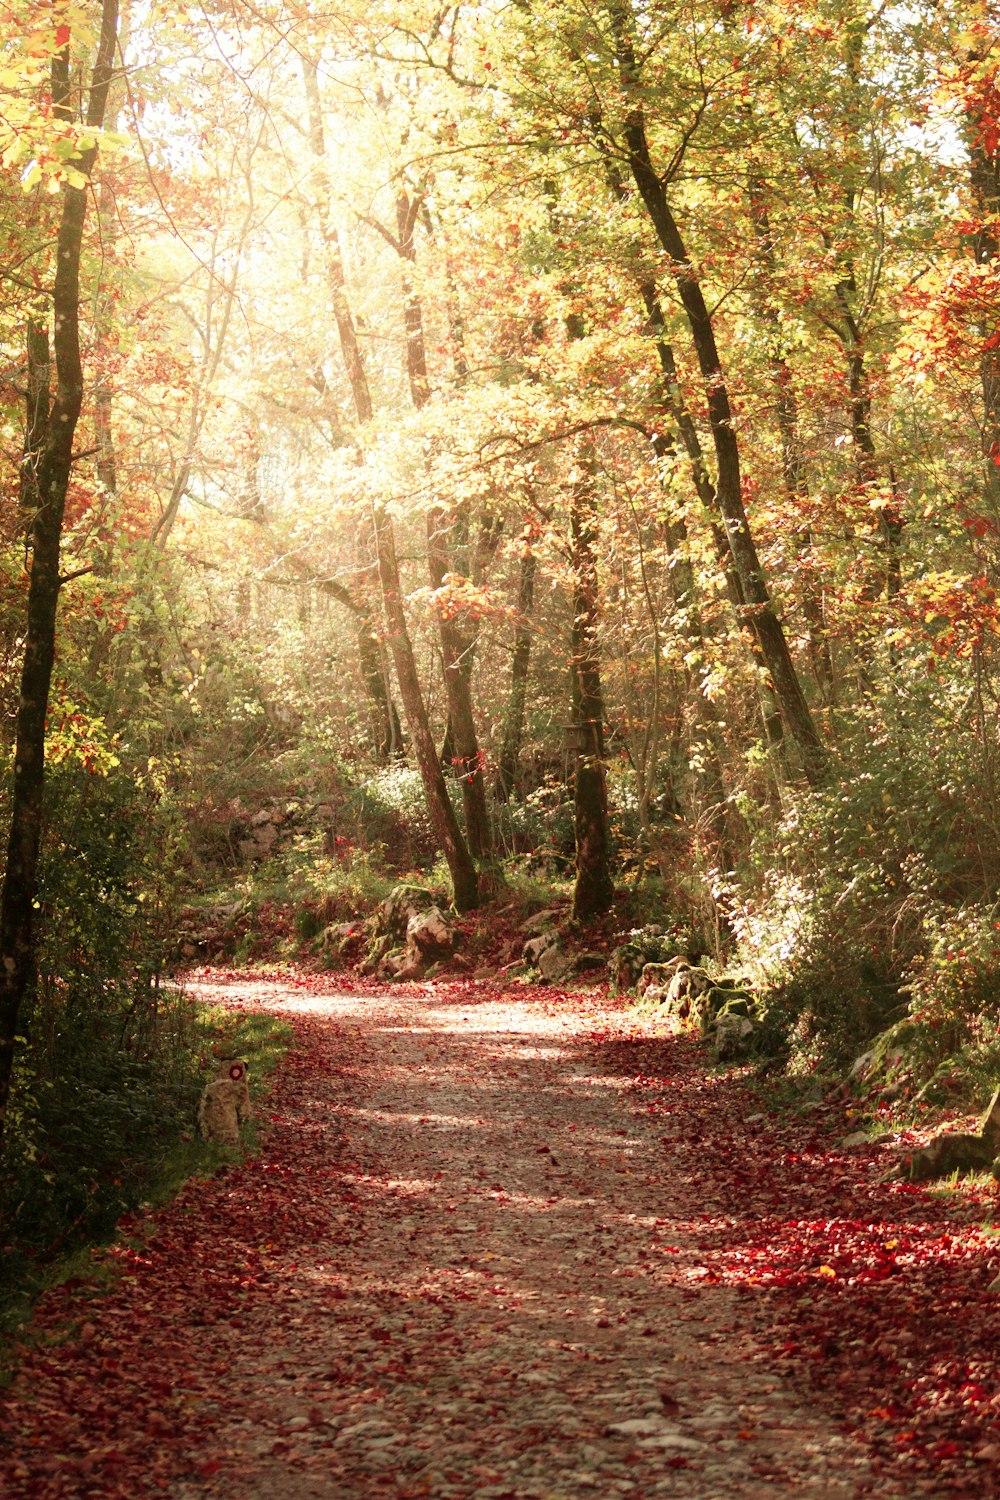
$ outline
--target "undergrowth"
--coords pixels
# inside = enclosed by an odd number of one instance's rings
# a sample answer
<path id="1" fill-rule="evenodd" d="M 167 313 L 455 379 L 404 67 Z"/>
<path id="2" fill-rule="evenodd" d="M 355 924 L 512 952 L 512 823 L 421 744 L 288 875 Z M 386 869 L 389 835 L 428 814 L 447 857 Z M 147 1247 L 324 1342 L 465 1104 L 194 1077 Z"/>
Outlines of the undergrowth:
<path id="1" fill-rule="evenodd" d="M 199 1094 L 221 1058 L 236 1055 L 248 1059 L 251 1096 L 258 1096 L 292 1040 L 289 1025 L 265 1014 L 239 1014 L 195 1003 L 179 991 L 161 991 L 156 1001 L 158 1046 L 141 1057 L 126 1050 L 86 1058 L 86 1085 L 78 1086 L 57 1072 L 50 1080 L 42 1076 L 29 1050 L 25 1051 L 13 1103 L 14 1129 L 10 1135 L 0 1199 L 0 1344 L 18 1330 L 34 1300 L 48 1287 L 71 1278 L 88 1259 L 89 1247 L 112 1238 L 120 1216 L 141 1207 L 155 1207 L 171 1198 L 192 1176 L 212 1175 L 235 1157 L 233 1151 L 202 1141 L 195 1126 Z M 244 1150 L 257 1150 L 257 1128 L 253 1122 L 244 1127 Z M 73 1052 L 81 1064 L 77 1035 Z"/>

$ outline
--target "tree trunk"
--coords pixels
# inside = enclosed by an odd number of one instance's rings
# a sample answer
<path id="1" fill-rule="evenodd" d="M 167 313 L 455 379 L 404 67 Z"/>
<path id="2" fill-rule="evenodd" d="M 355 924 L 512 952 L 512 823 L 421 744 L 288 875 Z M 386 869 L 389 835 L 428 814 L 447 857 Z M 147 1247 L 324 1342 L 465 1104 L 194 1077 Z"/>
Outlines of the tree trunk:
<path id="1" fill-rule="evenodd" d="M 781 449 L 782 473 L 786 495 L 793 510 L 807 511 L 809 492 L 793 377 L 782 344 L 780 313 L 772 293 L 777 274 L 774 241 L 766 202 L 764 180 L 754 170 L 748 183 L 749 207 L 763 273 L 756 295 L 756 311 L 764 326 L 767 340 L 767 360 L 772 382 L 775 417 Z M 815 680 L 826 702 L 833 697 L 833 667 L 822 597 L 807 576 L 801 586 L 802 609 L 809 629 L 810 655 Z M 808 519 L 804 516 L 796 534 L 801 554 L 811 552 L 813 541 Z"/>
<path id="2" fill-rule="evenodd" d="M 572 909 L 574 918 L 581 919 L 607 911 L 613 902 L 604 741 L 604 711 L 600 669 L 598 580 L 595 551 L 596 529 L 593 484 L 593 452 L 581 455 L 582 477 L 572 486 L 570 518 L 573 586 L 573 618 L 571 638 L 572 697 L 575 761 L 574 785 L 576 872 Z"/>
<path id="3" fill-rule="evenodd" d="M 19 479 L 19 504 L 29 526 L 40 504 L 39 469 L 49 430 L 50 398 L 50 352 L 47 326 L 32 318 L 28 323 L 26 331 L 26 404 L 23 452 Z"/>
<path id="4" fill-rule="evenodd" d="M 472 697 L 475 632 L 465 631 L 457 618 L 439 615 L 439 630 L 454 768 L 460 780 L 466 841 L 475 860 L 489 859 L 494 851 L 481 754 L 478 743 Z M 414 410 L 422 410 L 430 396 L 422 307 L 413 285 L 412 268 L 417 260 L 414 233 L 421 202 L 419 193 L 412 199 L 404 187 L 396 195 L 396 235 L 379 228 L 399 254 L 403 267 L 403 305 L 408 383 Z M 428 570 L 432 586 L 440 590 L 448 574 L 457 571 L 452 560 L 449 538 L 453 522 L 439 506 L 429 508 L 426 521 Z"/>
<path id="5" fill-rule="evenodd" d="M 453 884 L 455 905 L 461 912 L 478 906 L 479 897 L 477 873 L 452 808 L 428 718 L 405 615 L 393 529 L 389 514 L 376 504 L 368 533 L 373 541 L 391 651 L 407 726 L 417 759 L 433 834 L 448 864 Z M 352 391 L 359 425 L 359 460 L 363 461 L 363 435 L 374 414 L 365 367 L 348 298 L 336 227 L 328 212 L 322 219 L 328 259 L 328 275 L 343 360 Z M 314 156 L 328 193 L 316 62 L 303 60 L 303 68 Z"/>
<path id="6" fill-rule="evenodd" d="M 710 475 L 697 429 L 682 395 L 673 349 L 667 338 L 663 312 L 654 286 L 646 283 L 641 290 L 656 342 L 658 356 L 664 378 L 662 399 L 665 411 L 676 426 L 690 463 L 696 491 L 709 516 L 716 516 L 718 509 L 715 484 Z M 761 724 L 765 738 L 781 771 L 788 772 L 783 747 L 784 729 L 782 717 L 767 681 L 767 662 L 757 630 L 755 617 L 747 614 L 747 602 L 725 530 L 714 520 L 711 527 L 716 556 L 736 618 L 746 628 L 751 654 L 760 672 L 757 688 Z M 700 705 L 708 703 L 699 689 Z"/>
<path id="7" fill-rule="evenodd" d="M 658 240 L 672 263 L 678 295 L 686 315 L 705 389 L 716 460 L 715 500 L 745 602 L 741 617 L 755 632 L 764 656 L 784 723 L 798 746 L 806 776 L 815 785 L 826 777 L 827 760 L 791 657 L 784 632 L 773 606 L 743 503 L 739 447 L 712 321 L 697 274 L 669 204 L 662 179 L 652 165 L 642 107 L 633 103 L 625 118 L 624 139 L 630 171 Z M 622 86 L 634 98 L 639 88 L 635 57 L 626 22 L 632 19 L 627 0 L 618 0 L 613 10 Z"/>
<path id="8" fill-rule="evenodd" d="M 379 509 L 374 520 L 380 581 L 390 634 L 390 644 L 406 720 L 421 775 L 434 836 L 448 864 L 453 883 L 455 905 L 459 911 L 474 909 L 479 902 L 477 873 L 452 807 L 429 723 L 405 616 L 392 528 L 387 514 Z"/>
<path id="9" fill-rule="evenodd" d="M 326 277 L 343 360 L 357 420 L 362 432 L 373 419 L 373 406 L 365 365 L 347 293 L 346 280 L 338 232 L 332 215 L 324 130 L 316 61 L 303 57 L 302 68 L 308 114 L 309 136 L 318 201 L 318 213 L 324 249 Z M 392 699 L 388 663 L 376 622 L 376 611 L 371 597 L 376 541 L 371 524 L 364 519 L 355 540 L 357 571 L 352 593 L 357 621 L 356 637 L 361 681 L 366 696 L 372 751 L 377 761 L 383 764 L 403 751 L 398 715 Z M 359 438 L 358 454 L 362 455 Z"/>
<path id="10" fill-rule="evenodd" d="M 972 196 L 979 223 L 973 238 L 973 253 L 978 266 L 992 266 L 1000 253 L 996 227 L 1000 213 L 1000 152 L 987 150 L 988 109 L 986 99 L 971 101 L 966 123 Z M 978 361 L 983 404 L 981 435 L 985 496 L 1000 510 L 1000 353 L 994 324 L 991 320 L 981 326 L 982 350 Z"/>
<path id="11" fill-rule="evenodd" d="M 2 1144 L 21 1008 L 34 967 L 35 945 L 33 918 L 43 820 L 45 729 L 56 643 L 62 525 L 73 460 L 73 443 L 83 401 L 83 374 L 79 325 L 80 269 L 88 189 L 63 184 L 53 297 L 56 391 L 37 465 L 37 505 L 30 525 L 31 555 L 25 644 L 16 727 L 14 771 L 9 834 L 0 903 L 0 1148 Z M 113 69 L 118 17 L 118 0 L 104 0 L 86 119 L 91 130 L 102 127 Z M 53 109 L 58 119 L 71 121 L 68 42 L 52 61 Z M 95 146 L 81 155 L 76 165 L 89 178 L 97 155 Z"/>
<path id="12" fill-rule="evenodd" d="M 398 713 L 390 691 L 388 663 L 381 639 L 375 628 L 369 599 L 354 593 L 355 633 L 360 673 L 368 710 L 369 742 L 379 763 L 385 764 L 403 754 L 402 734 Z"/>
<path id="13" fill-rule="evenodd" d="M 477 859 L 489 859 L 494 851 L 487 806 L 482 762 L 474 719 L 471 688 L 474 643 L 455 619 L 439 619 L 439 629 L 448 711 L 452 765 L 461 782 L 465 832 L 471 853 Z M 446 538 L 448 523 L 443 511 L 434 507 L 427 514 L 427 551 L 430 580 L 435 589 L 441 588 L 446 575 L 451 571 Z"/>
<path id="14" fill-rule="evenodd" d="M 532 641 L 531 628 L 537 560 L 533 551 L 529 549 L 523 553 L 520 564 L 517 612 L 511 666 L 511 680 L 495 788 L 496 795 L 504 801 L 508 801 L 516 789 L 518 764 L 524 728 L 528 677 Z"/>

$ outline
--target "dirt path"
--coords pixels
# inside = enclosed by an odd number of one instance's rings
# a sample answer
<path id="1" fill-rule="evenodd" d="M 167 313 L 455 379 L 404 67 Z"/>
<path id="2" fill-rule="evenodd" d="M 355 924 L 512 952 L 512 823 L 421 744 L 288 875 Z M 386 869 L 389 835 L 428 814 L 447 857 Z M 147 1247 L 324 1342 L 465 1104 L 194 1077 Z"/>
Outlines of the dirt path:
<path id="1" fill-rule="evenodd" d="M 745 1300 L 706 1264 L 704 1183 L 691 1168 L 690 1141 L 664 1136 L 663 1079 L 637 1081 L 610 1063 L 621 1020 L 561 997 L 493 996 L 470 985 L 387 993 L 323 994 L 242 984 L 225 990 L 229 1003 L 267 1004 L 291 1018 L 300 1040 L 276 1093 L 264 1157 L 181 1195 L 141 1249 L 116 1252 L 124 1274 L 81 1327 L 79 1292 L 71 1287 L 47 1312 L 51 1326 L 76 1313 L 74 1339 L 30 1358 L 7 1420 L 15 1441 L 4 1475 L 10 1496 L 169 1495 L 174 1500 L 226 1495 L 248 1500 L 410 1500 L 684 1496 L 695 1500 L 799 1494 L 811 1497 L 976 1493 L 954 1484 L 876 1475 L 862 1446 L 815 1406 L 808 1410 L 749 1331 Z"/>

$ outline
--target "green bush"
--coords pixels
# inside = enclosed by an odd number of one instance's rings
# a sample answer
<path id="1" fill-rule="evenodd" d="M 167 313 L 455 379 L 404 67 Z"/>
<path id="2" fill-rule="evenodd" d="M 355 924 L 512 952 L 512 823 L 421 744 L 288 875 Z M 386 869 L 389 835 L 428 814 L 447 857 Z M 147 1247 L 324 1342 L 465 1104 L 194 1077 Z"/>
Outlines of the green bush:
<path id="1" fill-rule="evenodd" d="M 351 787 L 347 794 L 345 813 L 355 829 L 356 842 L 365 847 L 379 850 L 384 862 L 396 871 L 423 867 L 434 859 L 436 850 L 427 812 L 420 775 L 415 768 L 399 762 L 377 771 Z"/>
<path id="2" fill-rule="evenodd" d="M 956 683 L 901 680 L 889 701 L 869 705 L 844 732 L 844 767 L 829 785 L 813 792 L 797 791 L 778 827 L 759 830 L 747 863 L 726 893 L 729 921 L 737 937 L 740 966 L 750 968 L 769 999 L 772 1028 L 783 1030 L 798 1057 L 839 1066 L 864 1049 L 875 1035 L 914 1010 L 933 1015 L 944 1054 L 991 1001 L 991 905 L 982 903 L 983 892 L 994 893 L 1000 872 L 996 848 L 995 799 L 983 795 L 987 777 L 981 743 L 969 722 L 956 714 Z"/>

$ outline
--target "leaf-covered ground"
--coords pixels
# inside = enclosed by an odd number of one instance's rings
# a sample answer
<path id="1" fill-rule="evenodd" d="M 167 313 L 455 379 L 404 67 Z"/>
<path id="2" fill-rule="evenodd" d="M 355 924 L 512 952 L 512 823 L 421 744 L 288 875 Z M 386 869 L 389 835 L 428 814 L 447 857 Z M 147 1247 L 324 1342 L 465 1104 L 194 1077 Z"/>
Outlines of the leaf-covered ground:
<path id="1" fill-rule="evenodd" d="M 210 1181 L 192 1183 L 168 1209 L 124 1227 L 120 1245 L 95 1257 L 116 1274 L 72 1283 L 47 1297 L 0 1417 L 0 1490 L 6 1497 L 143 1496 L 374 1500 L 635 1497 L 993 1495 L 1000 1487 L 1000 1324 L 989 1235 L 962 1220 L 988 1217 L 992 1206 L 881 1181 L 884 1156 L 832 1151 L 829 1123 L 775 1123 L 739 1078 L 707 1076 L 700 1052 L 601 998 L 452 981 L 389 990 L 347 979 L 277 975 L 271 981 L 205 976 L 202 990 L 233 1005 L 277 1010 L 293 1022 L 297 1039 L 271 1096 L 263 1154 Z"/>

